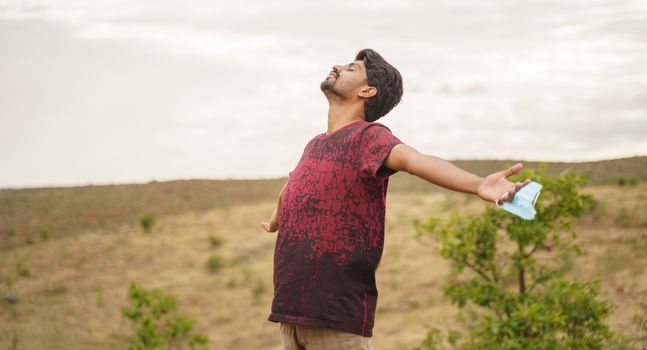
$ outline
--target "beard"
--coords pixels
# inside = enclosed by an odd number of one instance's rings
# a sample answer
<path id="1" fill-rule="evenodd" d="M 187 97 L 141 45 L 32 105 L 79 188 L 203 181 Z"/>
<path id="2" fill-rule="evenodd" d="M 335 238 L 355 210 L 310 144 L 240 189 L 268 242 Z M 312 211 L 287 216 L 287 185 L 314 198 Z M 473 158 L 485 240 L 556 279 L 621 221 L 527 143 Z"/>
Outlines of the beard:
<path id="1" fill-rule="evenodd" d="M 336 80 L 337 79 L 334 79 L 328 78 L 321 82 L 320 87 L 321 91 L 324 92 L 324 93 L 333 91 L 334 84 Z"/>
<path id="2" fill-rule="evenodd" d="M 340 100 L 345 98 L 342 93 L 339 89 L 337 82 L 337 78 L 328 78 L 321 82 L 320 87 L 321 90 L 327 98 L 329 100 Z"/>

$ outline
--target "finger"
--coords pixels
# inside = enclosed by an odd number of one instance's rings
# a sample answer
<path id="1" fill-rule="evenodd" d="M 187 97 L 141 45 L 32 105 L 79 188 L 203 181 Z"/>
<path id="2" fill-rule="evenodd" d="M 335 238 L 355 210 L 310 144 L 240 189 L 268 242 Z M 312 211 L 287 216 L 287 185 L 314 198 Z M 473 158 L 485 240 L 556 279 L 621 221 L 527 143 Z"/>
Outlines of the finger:
<path id="1" fill-rule="evenodd" d="M 514 198 L 515 191 L 514 188 L 507 192 L 501 197 L 501 201 L 506 202 L 512 202 Z"/>
<path id="2" fill-rule="evenodd" d="M 523 169 L 523 165 L 522 163 L 518 163 L 505 170 L 504 172 L 504 176 L 507 177 L 517 173 Z"/>
<path id="3" fill-rule="evenodd" d="M 266 223 L 262 223 L 261 225 L 265 231 L 270 232 L 270 228 L 269 223 L 265 222 Z"/>
<path id="4" fill-rule="evenodd" d="M 496 204 L 498 205 L 502 204 L 502 203 L 507 201 L 508 197 L 508 193 L 506 193 L 500 197 L 496 200 Z"/>
<path id="5" fill-rule="evenodd" d="M 520 183 L 518 181 L 515 186 L 515 190 L 517 191 L 530 183 L 531 181 L 530 179 L 526 179 L 524 182 Z"/>

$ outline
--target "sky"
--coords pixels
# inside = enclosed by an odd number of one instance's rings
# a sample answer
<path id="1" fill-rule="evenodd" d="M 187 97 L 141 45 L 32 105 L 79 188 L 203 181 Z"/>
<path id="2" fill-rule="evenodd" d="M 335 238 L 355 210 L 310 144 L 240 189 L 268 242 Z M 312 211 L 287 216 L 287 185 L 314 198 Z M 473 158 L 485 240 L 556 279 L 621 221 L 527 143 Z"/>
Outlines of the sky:
<path id="1" fill-rule="evenodd" d="M 193 1 L 165 0 L 0 0 L 0 188 L 126 183 L 179 179 L 272 178 L 286 176 L 296 165 L 308 140 L 327 130 L 327 102 L 318 86 L 334 64 L 349 64 L 360 49 L 372 47 L 401 72 L 405 89 L 401 104 L 378 122 L 386 124 L 399 139 L 421 152 L 448 159 L 514 159 L 556 161 L 590 161 L 647 154 L 647 0 L 555 0 L 543 1 L 509 0 L 388 1 L 208 0 Z"/>

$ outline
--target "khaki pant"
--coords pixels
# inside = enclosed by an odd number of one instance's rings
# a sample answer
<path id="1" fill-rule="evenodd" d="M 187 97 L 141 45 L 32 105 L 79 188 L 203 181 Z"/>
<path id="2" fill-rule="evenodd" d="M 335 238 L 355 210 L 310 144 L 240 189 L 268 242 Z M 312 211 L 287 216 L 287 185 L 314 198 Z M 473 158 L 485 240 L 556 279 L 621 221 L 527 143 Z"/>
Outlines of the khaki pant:
<path id="1" fill-rule="evenodd" d="M 281 322 L 280 325 L 283 347 L 284 350 L 371 350 L 370 337 L 366 337 L 359 335 L 323 327 L 319 327 L 300 325 Z"/>

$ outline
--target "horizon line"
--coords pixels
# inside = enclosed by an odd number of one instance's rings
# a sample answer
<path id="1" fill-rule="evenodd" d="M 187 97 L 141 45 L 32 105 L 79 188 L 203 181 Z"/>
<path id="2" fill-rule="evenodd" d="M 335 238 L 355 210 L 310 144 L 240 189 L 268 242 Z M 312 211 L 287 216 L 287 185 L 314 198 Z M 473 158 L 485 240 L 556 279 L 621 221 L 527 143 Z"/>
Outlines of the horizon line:
<path id="1" fill-rule="evenodd" d="M 158 182 L 189 181 L 248 181 L 271 180 L 279 180 L 288 176 L 272 177 L 257 177 L 253 178 L 247 177 L 230 177 L 197 178 L 199 177 L 187 178 L 178 177 L 168 178 L 151 178 L 147 180 L 93 182 L 76 182 L 52 184 L 16 185 L 17 186 L 7 185 L 1 185 L 0 190 L 42 189 L 49 188 L 68 188 L 98 186 L 109 186 L 146 184 Z M 516 162 L 547 163 L 577 164 L 602 162 L 647 157 L 647 154 L 643 155 L 637 155 L 613 158 L 593 160 L 570 161 L 556 160 L 555 161 L 547 160 L 518 159 L 476 158 L 469 158 L 445 159 L 451 162 L 464 161 L 493 162 Z"/>

